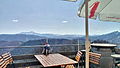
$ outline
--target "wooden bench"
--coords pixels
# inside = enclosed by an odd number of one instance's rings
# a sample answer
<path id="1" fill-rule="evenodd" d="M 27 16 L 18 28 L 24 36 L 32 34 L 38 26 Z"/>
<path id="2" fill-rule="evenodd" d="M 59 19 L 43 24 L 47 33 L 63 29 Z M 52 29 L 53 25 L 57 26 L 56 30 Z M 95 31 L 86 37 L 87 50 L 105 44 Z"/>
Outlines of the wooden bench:
<path id="1" fill-rule="evenodd" d="M 82 52 L 80 51 L 78 51 L 75 58 L 77 62 L 79 62 L 82 55 Z"/>
<path id="2" fill-rule="evenodd" d="M 1 67 L 0 68 L 6 68 L 8 64 L 12 63 L 13 61 L 11 54 L 8 52 L 9 53 L 5 53 L 1 55 L 0 60 L 0 65 Z"/>
<path id="3" fill-rule="evenodd" d="M 3 59 L 7 62 L 10 63 L 14 62 L 13 61 L 11 54 L 9 52 L 7 53 L 2 54 Z"/>
<path id="4" fill-rule="evenodd" d="M 75 57 L 75 59 L 79 64 L 80 59 L 82 55 L 82 52 L 80 51 L 78 51 Z M 69 65 L 66 65 L 65 68 L 75 68 L 73 64 Z"/>
<path id="5" fill-rule="evenodd" d="M 89 53 L 89 62 L 96 65 L 99 65 L 100 63 L 101 54 L 90 52 Z"/>
<path id="6" fill-rule="evenodd" d="M 5 63 L 4 58 L 3 60 L 2 56 L 0 56 L 0 68 L 6 68 L 7 65 Z"/>
<path id="7" fill-rule="evenodd" d="M 82 52 L 80 51 L 78 51 L 75 57 L 76 60 L 79 64 L 80 59 L 82 55 Z M 73 64 L 71 65 L 66 65 L 65 68 L 75 68 Z"/>

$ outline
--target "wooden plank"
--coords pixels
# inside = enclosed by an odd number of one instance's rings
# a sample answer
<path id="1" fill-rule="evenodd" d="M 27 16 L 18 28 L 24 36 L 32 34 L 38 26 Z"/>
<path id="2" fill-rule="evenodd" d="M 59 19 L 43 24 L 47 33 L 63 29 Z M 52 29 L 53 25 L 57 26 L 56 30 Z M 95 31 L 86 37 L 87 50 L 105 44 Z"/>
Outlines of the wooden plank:
<path id="1" fill-rule="evenodd" d="M 36 58 L 40 61 L 43 66 L 45 66 L 46 65 L 42 58 L 41 59 L 40 55 L 35 55 Z"/>
<path id="2" fill-rule="evenodd" d="M 89 53 L 90 56 L 88 57 L 91 59 L 89 59 L 91 63 L 98 64 L 100 64 L 100 60 L 101 54 L 90 52 Z"/>
<path id="3" fill-rule="evenodd" d="M 49 54 L 48 56 L 42 55 L 35 55 L 35 57 L 39 60 L 41 64 L 45 67 L 58 66 L 62 65 L 73 64 L 77 63 L 77 62 L 71 59 L 70 59 L 67 57 L 60 54 Z"/>

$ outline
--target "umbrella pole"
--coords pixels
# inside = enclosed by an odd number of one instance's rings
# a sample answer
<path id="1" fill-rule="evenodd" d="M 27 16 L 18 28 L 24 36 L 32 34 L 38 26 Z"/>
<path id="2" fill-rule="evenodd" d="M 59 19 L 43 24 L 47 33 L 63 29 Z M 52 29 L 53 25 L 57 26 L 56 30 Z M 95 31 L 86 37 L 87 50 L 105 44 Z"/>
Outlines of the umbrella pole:
<path id="1" fill-rule="evenodd" d="M 85 58 L 86 56 L 85 64 L 86 68 L 89 68 L 89 52 L 90 44 L 89 37 L 87 36 L 89 36 L 88 23 L 88 0 L 85 0 L 85 24 L 86 36 L 85 46 L 86 50 L 86 54 Z"/>

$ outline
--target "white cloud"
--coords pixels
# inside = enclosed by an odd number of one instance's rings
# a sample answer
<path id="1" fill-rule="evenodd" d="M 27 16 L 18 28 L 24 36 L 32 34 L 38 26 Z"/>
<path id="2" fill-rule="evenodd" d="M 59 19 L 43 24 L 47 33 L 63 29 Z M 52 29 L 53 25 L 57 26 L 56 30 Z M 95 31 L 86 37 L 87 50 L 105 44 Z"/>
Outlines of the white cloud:
<path id="1" fill-rule="evenodd" d="M 12 22 L 19 22 L 19 20 L 17 19 L 13 19 Z"/>
<path id="2" fill-rule="evenodd" d="M 61 22 L 63 23 L 67 23 L 69 22 L 65 20 L 63 21 Z"/>

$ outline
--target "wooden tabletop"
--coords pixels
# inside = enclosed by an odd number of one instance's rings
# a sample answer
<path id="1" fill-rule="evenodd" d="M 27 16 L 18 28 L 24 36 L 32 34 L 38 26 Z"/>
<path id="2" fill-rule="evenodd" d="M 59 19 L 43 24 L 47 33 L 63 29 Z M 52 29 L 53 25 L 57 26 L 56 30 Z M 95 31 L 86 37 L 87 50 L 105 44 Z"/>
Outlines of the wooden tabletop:
<path id="1" fill-rule="evenodd" d="M 112 58 L 120 58 L 120 54 L 114 54 L 110 56 L 114 57 Z"/>
<path id="2" fill-rule="evenodd" d="M 70 64 L 74 64 L 77 63 L 77 62 L 67 57 L 60 54 L 49 54 L 48 56 L 44 55 L 35 55 L 35 56 L 45 68 L 46 67 L 58 66 Z"/>
<path id="3" fill-rule="evenodd" d="M 91 46 L 98 47 L 116 47 L 118 45 L 112 44 L 108 44 L 98 43 L 94 43 L 92 44 L 91 45 Z"/>

